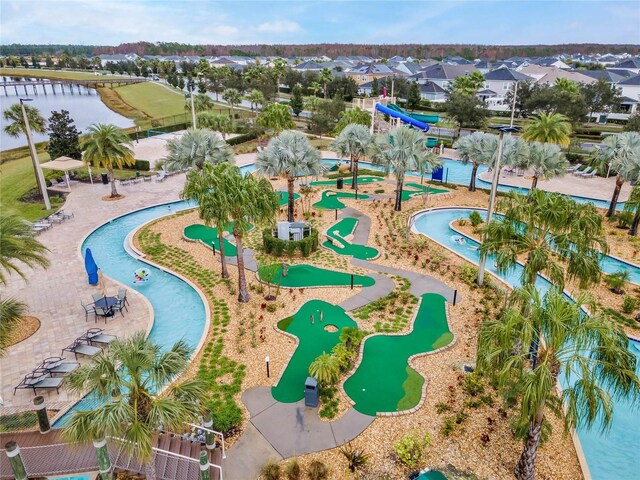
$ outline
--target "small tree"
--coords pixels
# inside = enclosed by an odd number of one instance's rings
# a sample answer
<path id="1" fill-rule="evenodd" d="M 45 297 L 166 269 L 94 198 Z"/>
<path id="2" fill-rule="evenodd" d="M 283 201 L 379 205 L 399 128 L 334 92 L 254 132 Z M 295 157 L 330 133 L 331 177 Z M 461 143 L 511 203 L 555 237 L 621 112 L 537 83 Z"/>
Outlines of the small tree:
<path id="1" fill-rule="evenodd" d="M 254 89 L 250 92 L 250 93 L 247 99 L 250 103 L 250 107 L 252 112 L 254 111 L 254 106 L 257 110 L 259 104 L 260 105 L 264 105 L 265 101 L 265 98 L 263 94 L 260 90 Z"/>
<path id="2" fill-rule="evenodd" d="M 420 104 L 421 97 L 420 92 L 419 84 L 415 81 L 411 83 L 407 100 L 407 105 L 409 109 L 413 110 L 417 108 Z"/>
<path id="3" fill-rule="evenodd" d="M 485 123 L 489 113 L 484 102 L 476 97 L 454 92 L 449 95 L 445 104 L 448 115 L 458 123 L 461 127 L 482 128 Z"/>
<path id="4" fill-rule="evenodd" d="M 340 113 L 338 122 L 333 132 L 336 137 L 350 124 L 356 124 L 370 127 L 372 118 L 370 113 L 362 110 L 358 106 Z"/>
<path id="5" fill-rule="evenodd" d="M 200 129 L 207 129 L 221 133 L 223 140 L 225 140 L 227 134 L 233 132 L 234 124 L 233 119 L 228 115 L 224 113 L 215 113 L 211 111 L 197 113 L 197 124 Z"/>
<path id="6" fill-rule="evenodd" d="M 324 352 L 314 360 L 309 367 L 309 374 L 313 377 L 323 386 L 327 386 L 334 385 L 338 380 L 340 373 L 340 368 L 338 360 L 332 355 Z"/>
<path id="7" fill-rule="evenodd" d="M 300 85 L 296 85 L 293 89 L 293 94 L 289 104 L 295 116 L 298 117 L 301 112 L 303 111 L 304 107 L 304 101 L 302 92 L 302 88 Z"/>
<path id="8" fill-rule="evenodd" d="M 379 82 L 377 78 L 374 78 L 372 82 L 371 92 L 371 96 L 373 97 L 377 97 L 381 94 L 381 90 Z"/>
<path id="9" fill-rule="evenodd" d="M 229 104 L 233 113 L 236 106 L 240 104 L 242 99 L 242 95 L 240 91 L 234 88 L 227 88 L 222 92 L 222 96 L 223 100 Z"/>
<path id="10" fill-rule="evenodd" d="M 271 103 L 264 107 L 257 120 L 257 124 L 268 130 L 273 130 L 274 137 L 284 130 L 295 128 L 295 125 L 292 118 L 289 106 L 278 103 Z"/>
<path id="11" fill-rule="evenodd" d="M 74 124 L 73 118 L 71 119 L 67 110 L 61 110 L 60 112 L 54 111 L 48 121 L 49 139 L 47 150 L 51 158 L 55 159 L 62 156 L 66 156 L 75 159 L 80 159 L 82 157 L 79 140 L 79 133 Z"/>

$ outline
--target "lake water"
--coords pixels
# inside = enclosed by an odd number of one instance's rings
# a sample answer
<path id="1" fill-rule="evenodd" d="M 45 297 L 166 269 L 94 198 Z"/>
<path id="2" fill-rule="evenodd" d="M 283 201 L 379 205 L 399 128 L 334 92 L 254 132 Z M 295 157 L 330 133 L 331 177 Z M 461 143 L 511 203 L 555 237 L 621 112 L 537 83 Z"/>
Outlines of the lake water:
<path id="1" fill-rule="evenodd" d="M 60 85 L 56 85 L 54 94 L 51 86 L 37 86 L 35 93 L 32 86 L 28 86 L 26 95 L 24 86 L 17 87 L 17 95 L 14 86 L 4 88 L 2 82 L 10 82 L 15 79 L 9 77 L 0 77 L 0 110 L 3 111 L 13 104 L 18 103 L 20 98 L 30 98 L 34 100 L 27 104 L 39 109 L 42 116 L 48 119 L 52 111 L 68 110 L 77 128 L 81 133 L 85 133 L 88 126 L 94 123 L 110 123 L 124 128 L 134 126 L 133 120 L 129 119 L 110 110 L 101 100 L 96 90 L 91 88 L 73 86 L 71 90 L 69 85 L 65 85 L 63 94 Z M 4 127 L 9 123 L 0 114 L 0 150 L 5 150 L 27 145 L 26 137 L 22 135 L 14 139 L 4 132 Z M 35 143 L 48 140 L 48 134 L 33 134 Z"/>

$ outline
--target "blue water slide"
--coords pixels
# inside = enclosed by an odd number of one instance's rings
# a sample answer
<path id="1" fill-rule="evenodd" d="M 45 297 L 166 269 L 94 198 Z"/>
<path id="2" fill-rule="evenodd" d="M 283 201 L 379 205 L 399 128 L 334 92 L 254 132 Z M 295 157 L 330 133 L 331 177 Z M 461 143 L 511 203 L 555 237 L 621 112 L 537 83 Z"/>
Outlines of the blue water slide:
<path id="1" fill-rule="evenodd" d="M 429 130 L 429 125 L 425 123 L 419 121 L 404 114 L 398 112 L 380 104 L 376 102 L 375 109 L 393 118 L 399 118 L 403 122 L 407 124 L 411 125 L 425 132 Z"/>

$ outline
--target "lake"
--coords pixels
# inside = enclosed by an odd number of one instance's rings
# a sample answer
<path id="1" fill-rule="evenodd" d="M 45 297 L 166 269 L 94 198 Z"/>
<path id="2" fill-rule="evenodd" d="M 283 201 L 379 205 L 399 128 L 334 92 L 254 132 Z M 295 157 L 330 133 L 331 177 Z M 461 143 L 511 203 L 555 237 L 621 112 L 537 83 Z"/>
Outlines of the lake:
<path id="1" fill-rule="evenodd" d="M 4 111 L 13 104 L 19 102 L 19 98 L 33 98 L 29 105 L 39 109 L 42 116 L 48 119 L 52 111 L 68 110 L 77 128 L 81 133 L 85 133 L 88 126 L 94 123 L 110 123 L 124 128 L 134 126 L 133 120 L 129 119 L 110 110 L 101 100 L 96 90 L 91 88 L 73 86 L 71 93 L 69 84 L 64 86 L 64 94 L 61 90 L 60 84 L 55 86 L 55 96 L 50 85 L 46 87 L 46 95 L 43 86 L 37 86 L 35 94 L 32 86 L 28 86 L 26 96 L 24 86 L 17 87 L 17 95 L 15 87 L 6 87 L 6 94 L 2 82 L 14 81 L 14 77 L 0 77 L 0 110 Z M 27 145 L 26 137 L 22 135 L 14 139 L 4 132 L 4 127 L 9 123 L 0 114 L 0 150 L 5 150 Z M 48 141 L 48 134 L 33 134 L 34 142 Z"/>

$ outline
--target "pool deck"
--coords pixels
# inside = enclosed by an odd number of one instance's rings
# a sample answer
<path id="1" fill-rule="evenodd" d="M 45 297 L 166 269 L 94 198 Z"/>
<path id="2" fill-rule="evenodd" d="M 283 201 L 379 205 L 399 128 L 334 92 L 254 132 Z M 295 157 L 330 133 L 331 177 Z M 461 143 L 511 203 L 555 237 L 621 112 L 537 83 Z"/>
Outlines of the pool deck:
<path id="1" fill-rule="evenodd" d="M 91 231 L 114 217 L 155 204 L 179 200 L 179 194 L 184 184 L 184 173 L 170 177 L 162 183 L 151 182 L 118 188 L 125 198 L 117 201 L 102 201 L 101 197 L 110 193 L 110 186 L 99 184 L 80 184 L 74 187 L 64 206 L 65 211 L 74 213 L 74 217 L 39 234 L 37 238 L 51 251 L 48 255 L 51 265 L 47 270 L 19 265 L 28 279 L 28 283 L 16 274 L 8 275 L 8 284 L 3 290 L 3 297 L 14 297 L 27 303 L 29 315 L 37 317 L 41 322 L 41 327 L 34 335 L 18 344 L 8 348 L 6 356 L 0 360 L 1 395 L 5 408 L 0 407 L 0 414 L 13 412 L 32 405 L 33 394 L 32 390 L 20 389 L 13 396 L 13 388 L 46 357 L 60 356 L 62 348 L 66 347 L 90 328 L 99 327 L 111 334 L 125 336 L 139 330 L 149 330 L 151 326 L 151 307 L 146 298 L 127 287 L 130 304 L 123 317 L 117 313 L 105 323 L 100 318 L 96 324 L 91 314 L 87 323 L 79 300 L 91 303 L 91 294 L 97 291 L 97 287 L 88 284 L 84 263 L 78 252 L 83 240 Z M 49 390 L 37 390 L 54 408 L 66 408 L 78 398 L 62 386 L 59 395 Z M 105 276 L 107 294 L 115 294 L 119 285 Z M 65 352 L 65 358 L 73 359 L 73 355 Z M 79 361 L 84 364 L 88 359 L 80 357 Z"/>

